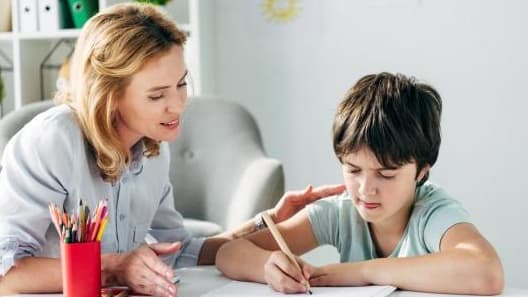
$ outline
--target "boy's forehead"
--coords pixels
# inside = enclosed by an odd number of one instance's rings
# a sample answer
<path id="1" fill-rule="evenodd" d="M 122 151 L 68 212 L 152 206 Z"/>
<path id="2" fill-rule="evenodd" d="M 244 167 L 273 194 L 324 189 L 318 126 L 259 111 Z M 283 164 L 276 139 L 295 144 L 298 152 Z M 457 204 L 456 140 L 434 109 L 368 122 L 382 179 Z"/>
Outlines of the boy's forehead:
<path id="1" fill-rule="evenodd" d="M 384 166 L 378 159 L 374 153 L 370 148 L 364 146 L 358 150 L 349 153 L 344 156 L 342 162 L 346 164 L 363 168 L 375 170 L 386 170 L 397 169 L 407 165 L 411 165 L 416 162 L 411 162 L 401 165 L 388 166 Z"/>

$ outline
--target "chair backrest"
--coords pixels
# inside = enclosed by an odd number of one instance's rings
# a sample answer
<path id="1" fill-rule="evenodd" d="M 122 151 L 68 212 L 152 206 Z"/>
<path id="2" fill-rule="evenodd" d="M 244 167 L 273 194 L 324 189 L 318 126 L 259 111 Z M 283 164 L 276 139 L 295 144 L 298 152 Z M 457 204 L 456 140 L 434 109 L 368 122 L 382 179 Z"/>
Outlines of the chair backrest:
<path id="1" fill-rule="evenodd" d="M 8 142 L 10 138 L 16 134 L 27 123 L 32 119 L 38 114 L 48 109 L 54 105 L 52 99 L 43 101 L 32 103 L 26 105 L 21 108 L 9 113 L 4 117 L 0 119 L 0 163 L 3 153 L 4 149 Z"/>
<path id="2" fill-rule="evenodd" d="M 174 189 L 175 207 L 184 217 L 215 222 L 224 228 L 230 228 L 249 218 L 259 211 L 272 207 L 284 193 L 284 173 L 280 162 L 265 156 L 259 130 L 256 122 L 249 112 L 237 103 L 213 98 L 198 98 L 194 97 L 189 99 L 189 104 L 182 118 L 182 131 L 177 140 L 170 145 L 171 155 L 171 165 L 170 176 Z M 48 100 L 26 105 L 8 114 L 0 120 L 0 161 L 5 146 L 11 137 L 36 115 L 53 106 L 53 102 Z"/>
<path id="3" fill-rule="evenodd" d="M 284 191 L 284 175 L 281 163 L 277 160 L 266 157 L 257 123 L 250 113 L 242 106 L 234 102 L 208 98 L 191 98 L 182 120 L 182 133 L 171 145 L 171 180 L 174 187 L 175 205 L 185 216 L 214 222 L 225 228 L 230 228 L 248 219 L 257 212 L 274 206 Z"/>

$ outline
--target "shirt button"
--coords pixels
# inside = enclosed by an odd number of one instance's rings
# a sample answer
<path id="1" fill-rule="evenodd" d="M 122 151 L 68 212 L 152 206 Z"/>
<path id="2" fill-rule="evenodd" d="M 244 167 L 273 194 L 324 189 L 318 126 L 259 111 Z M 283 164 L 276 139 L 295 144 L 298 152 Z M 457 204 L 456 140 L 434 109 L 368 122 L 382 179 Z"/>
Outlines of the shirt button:
<path id="1" fill-rule="evenodd" d="M 122 221 L 127 217 L 123 214 L 119 214 L 121 215 L 119 217 L 121 221 Z"/>

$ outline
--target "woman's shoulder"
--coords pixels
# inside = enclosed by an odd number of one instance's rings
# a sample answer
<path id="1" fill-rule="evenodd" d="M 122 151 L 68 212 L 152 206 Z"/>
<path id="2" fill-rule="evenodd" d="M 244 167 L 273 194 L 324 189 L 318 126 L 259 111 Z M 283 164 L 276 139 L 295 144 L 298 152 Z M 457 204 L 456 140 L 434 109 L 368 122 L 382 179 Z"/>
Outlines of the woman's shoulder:
<path id="1" fill-rule="evenodd" d="M 20 134 L 17 138 L 21 145 L 32 146 L 38 149 L 44 149 L 48 148 L 58 152 L 64 151 L 64 149 L 71 148 L 72 152 L 78 149 L 77 146 L 82 145 L 83 141 L 82 131 L 78 123 L 75 118 L 74 112 L 66 105 L 57 105 L 37 115 L 21 129 Z"/>
<path id="2" fill-rule="evenodd" d="M 75 119 L 75 115 L 72 109 L 68 106 L 64 104 L 54 106 L 43 112 L 39 114 L 28 123 L 28 127 L 29 126 L 39 127 L 43 129 L 46 128 L 52 128 L 56 127 L 62 130 L 76 128 L 79 130 L 79 125 Z"/>

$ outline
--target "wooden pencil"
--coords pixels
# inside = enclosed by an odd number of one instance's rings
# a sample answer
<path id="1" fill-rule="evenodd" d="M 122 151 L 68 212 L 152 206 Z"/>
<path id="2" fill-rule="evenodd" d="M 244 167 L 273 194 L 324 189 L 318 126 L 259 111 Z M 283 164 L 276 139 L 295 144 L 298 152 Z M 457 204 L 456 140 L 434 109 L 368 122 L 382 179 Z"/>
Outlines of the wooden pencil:
<path id="1" fill-rule="evenodd" d="M 279 246 L 281 250 L 289 259 L 295 266 L 303 276 L 302 270 L 295 257 L 287 245 L 284 239 L 277 228 L 275 224 L 271 218 L 268 213 L 265 212 L 261 215 L 264 220 L 273 237 Z M 313 294 L 312 293 L 308 280 L 305 280 L 305 284 L 307 288 L 309 294 Z"/>

